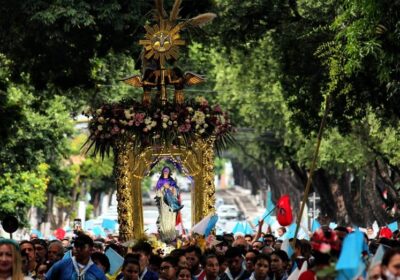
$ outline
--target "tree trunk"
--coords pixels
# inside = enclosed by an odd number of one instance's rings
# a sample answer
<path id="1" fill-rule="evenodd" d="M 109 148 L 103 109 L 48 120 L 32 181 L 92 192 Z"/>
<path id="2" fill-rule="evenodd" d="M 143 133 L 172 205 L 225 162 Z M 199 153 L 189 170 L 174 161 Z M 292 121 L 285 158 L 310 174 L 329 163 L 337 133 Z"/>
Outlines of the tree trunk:
<path id="1" fill-rule="evenodd" d="M 365 217 L 365 222 L 371 225 L 375 219 L 379 225 L 384 225 L 389 219 L 388 215 L 385 211 L 383 207 L 383 202 L 380 195 L 378 190 L 376 187 L 376 180 L 377 182 L 376 174 L 376 170 L 375 165 L 371 164 L 366 167 L 366 175 L 365 184 L 363 190 L 363 196 L 365 200 L 365 207 L 369 208 L 368 213 L 370 214 Z"/>
<path id="2" fill-rule="evenodd" d="M 330 181 L 331 179 L 323 169 L 319 169 L 314 172 L 312 187 L 314 191 L 316 191 L 320 198 L 319 203 L 316 204 L 320 207 L 321 212 L 321 216 L 326 216 L 332 219 L 336 219 L 337 207 L 332 193 L 330 190 Z"/>
<path id="3" fill-rule="evenodd" d="M 236 160 L 234 159 L 232 159 L 233 174 L 234 180 L 234 184 L 237 185 L 244 186 L 245 182 L 244 174 L 242 164 Z"/>
<path id="4" fill-rule="evenodd" d="M 90 202 L 93 206 L 93 212 L 94 216 L 96 216 L 100 215 L 100 204 L 101 192 L 97 191 L 93 191 L 91 195 L 91 200 Z"/>

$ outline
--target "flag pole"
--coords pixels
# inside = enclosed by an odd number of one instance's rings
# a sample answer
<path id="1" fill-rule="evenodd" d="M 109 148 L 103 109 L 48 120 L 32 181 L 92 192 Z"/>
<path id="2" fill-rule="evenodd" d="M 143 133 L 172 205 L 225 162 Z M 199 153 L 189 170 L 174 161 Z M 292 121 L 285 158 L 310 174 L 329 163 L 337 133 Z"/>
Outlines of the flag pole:
<path id="1" fill-rule="evenodd" d="M 297 221 L 295 233 L 293 240 L 292 246 L 294 247 L 296 243 L 297 236 L 300 226 L 301 221 L 310 190 L 313 176 L 319 152 L 319 150 L 322 138 L 323 130 L 325 126 L 327 117 L 329 111 L 330 105 L 330 101 L 331 97 L 329 94 L 326 99 L 324 113 L 323 117 L 321 121 L 317 137 L 317 144 L 314 153 L 313 160 L 311 166 L 309 175 L 307 181 L 304 194 L 301 205 L 301 208 L 297 218 Z"/>
<path id="2" fill-rule="evenodd" d="M 255 227 L 259 225 L 260 221 L 262 221 L 272 213 L 276 208 L 276 205 L 272 210 L 262 217 L 262 219 L 258 221 L 258 222 L 255 226 Z"/>

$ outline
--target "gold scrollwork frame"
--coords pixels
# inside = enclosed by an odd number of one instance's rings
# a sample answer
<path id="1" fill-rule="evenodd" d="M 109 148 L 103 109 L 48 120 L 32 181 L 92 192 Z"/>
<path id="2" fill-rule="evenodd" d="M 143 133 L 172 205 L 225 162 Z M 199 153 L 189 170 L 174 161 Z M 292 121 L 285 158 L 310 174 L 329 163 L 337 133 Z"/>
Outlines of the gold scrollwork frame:
<path id="1" fill-rule="evenodd" d="M 190 147 L 150 146 L 142 149 L 140 153 L 135 154 L 134 141 L 128 138 L 122 138 L 117 141 L 114 146 L 115 156 L 115 171 L 117 187 L 119 233 L 121 241 L 125 241 L 138 239 L 144 237 L 142 195 L 141 190 L 141 184 L 142 180 L 150 170 L 152 163 L 162 159 L 169 159 L 182 165 L 186 171 L 188 176 L 192 176 L 194 180 L 194 190 L 191 191 L 192 205 L 192 224 L 195 224 L 208 215 L 215 212 L 214 159 L 214 146 L 215 138 L 211 137 L 207 139 L 198 138 Z"/>

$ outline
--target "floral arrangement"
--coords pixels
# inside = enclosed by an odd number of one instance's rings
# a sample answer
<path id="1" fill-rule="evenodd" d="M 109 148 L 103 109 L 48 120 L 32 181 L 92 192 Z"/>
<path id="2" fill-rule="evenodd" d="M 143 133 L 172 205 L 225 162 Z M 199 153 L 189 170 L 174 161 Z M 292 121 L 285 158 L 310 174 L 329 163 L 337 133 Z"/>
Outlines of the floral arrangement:
<path id="1" fill-rule="evenodd" d="M 94 154 L 99 153 L 103 156 L 108 153 L 112 145 L 113 141 L 119 137 L 131 137 L 135 142 L 135 147 L 145 147 L 149 145 L 159 144 L 174 145 L 190 145 L 191 142 L 200 137 L 207 138 L 211 136 L 215 136 L 217 149 L 225 147 L 228 143 L 233 141 L 232 135 L 233 127 L 227 114 L 223 112 L 219 106 L 211 107 L 206 99 L 201 96 L 182 105 L 168 103 L 163 106 L 146 106 L 139 102 L 132 100 L 114 104 L 107 104 L 96 110 L 88 112 L 85 114 L 91 118 L 89 125 L 90 136 L 88 140 L 90 147 L 94 146 Z"/>

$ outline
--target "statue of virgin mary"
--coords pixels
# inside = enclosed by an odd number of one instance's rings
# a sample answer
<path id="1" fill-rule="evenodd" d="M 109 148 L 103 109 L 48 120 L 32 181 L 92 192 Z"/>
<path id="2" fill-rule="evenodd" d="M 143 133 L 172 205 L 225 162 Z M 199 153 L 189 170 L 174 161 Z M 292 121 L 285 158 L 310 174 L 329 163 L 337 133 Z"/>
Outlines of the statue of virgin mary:
<path id="1" fill-rule="evenodd" d="M 155 198 L 158 206 L 159 211 L 158 224 L 158 230 L 163 241 L 173 241 L 176 237 L 176 218 L 177 214 L 183 207 L 179 200 L 179 196 L 180 192 L 175 180 L 171 176 L 171 171 L 169 167 L 164 167 L 155 188 L 156 196 Z"/>

